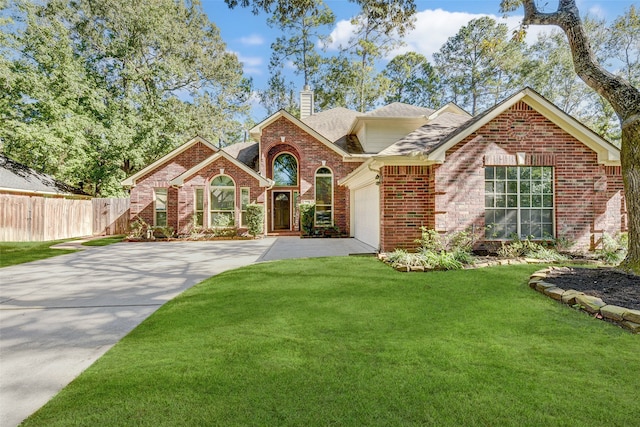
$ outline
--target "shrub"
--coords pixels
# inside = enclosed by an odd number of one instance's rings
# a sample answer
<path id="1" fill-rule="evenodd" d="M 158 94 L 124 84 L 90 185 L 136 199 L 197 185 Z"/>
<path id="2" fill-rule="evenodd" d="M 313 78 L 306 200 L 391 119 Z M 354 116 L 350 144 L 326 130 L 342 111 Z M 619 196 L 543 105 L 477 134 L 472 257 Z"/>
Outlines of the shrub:
<path id="1" fill-rule="evenodd" d="M 313 232 L 314 226 L 315 204 L 311 203 L 307 204 L 299 204 L 300 216 L 300 222 L 301 228 L 303 235 L 310 236 Z"/>
<path id="2" fill-rule="evenodd" d="M 264 221 L 264 208 L 262 204 L 257 204 L 253 203 L 247 205 L 246 214 L 247 225 L 249 234 L 255 237 L 257 235 L 263 233 Z"/>
<path id="3" fill-rule="evenodd" d="M 613 265 L 617 265 L 626 257 L 628 248 L 628 233 L 623 233 L 614 237 L 607 233 L 603 233 L 601 241 L 602 248 L 597 250 L 596 253 L 600 259 L 602 259 L 606 264 Z"/>
<path id="4" fill-rule="evenodd" d="M 502 242 L 500 247 L 497 252 L 499 257 L 510 258 L 516 258 L 523 257 L 554 261 L 563 261 L 567 259 L 566 257 L 560 254 L 555 250 L 551 248 L 548 248 L 537 242 L 533 241 L 528 237 L 525 239 L 521 239 L 516 236 L 513 241 L 507 242 Z"/>

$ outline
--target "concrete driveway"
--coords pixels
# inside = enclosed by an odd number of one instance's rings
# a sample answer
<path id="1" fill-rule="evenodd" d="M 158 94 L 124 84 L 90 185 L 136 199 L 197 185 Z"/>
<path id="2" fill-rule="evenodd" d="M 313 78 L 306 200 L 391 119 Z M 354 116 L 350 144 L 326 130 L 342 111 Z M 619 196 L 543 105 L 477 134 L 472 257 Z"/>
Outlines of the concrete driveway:
<path id="1" fill-rule="evenodd" d="M 11 267 L 0 269 L 0 425 L 8 427 L 17 425 L 44 404 L 143 320 L 179 293 L 210 276 L 258 261 L 300 257 L 333 256 L 372 252 L 372 248 L 354 239 L 302 239 L 294 237 L 248 241 L 126 243 L 90 248 L 84 251 Z"/>

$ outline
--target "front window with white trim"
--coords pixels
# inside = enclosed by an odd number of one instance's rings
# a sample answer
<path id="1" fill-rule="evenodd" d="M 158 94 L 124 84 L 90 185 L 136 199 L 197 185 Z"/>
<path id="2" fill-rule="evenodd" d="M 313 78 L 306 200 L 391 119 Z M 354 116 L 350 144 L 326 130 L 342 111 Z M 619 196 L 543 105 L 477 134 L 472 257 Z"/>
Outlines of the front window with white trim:
<path id="1" fill-rule="evenodd" d="M 333 178 L 332 171 L 326 167 L 321 167 L 316 171 L 315 178 L 315 227 L 329 227 L 333 225 Z"/>
<path id="2" fill-rule="evenodd" d="M 229 176 L 221 175 L 214 178 L 211 182 L 210 202 L 211 210 L 211 227 L 231 227 L 235 225 L 235 183 Z"/>
<path id="3" fill-rule="evenodd" d="M 167 188 L 155 188 L 154 191 L 154 226 L 167 226 Z"/>
<path id="4" fill-rule="evenodd" d="M 195 188 L 195 192 L 194 197 L 195 201 L 194 208 L 194 222 L 196 226 L 203 227 L 204 225 L 204 188 Z"/>
<path id="5" fill-rule="evenodd" d="M 246 187 L 242 187 L 240 190 L 241 215 L 241 227 L 247 227 L 247 221 L 246 217 L 248 204 L 250 204 L 250 188 Z"/>
<path id="6" fill-rule="evenodd" d="M 553 181 L 553 168 L 544 166 L 487 166 L 485 170 L 485 222 L 486 228 L 485 235 L 486 239 L 512 239 L 517 237 L 522 238 L 545 239 L 554 238 L 554 204 Z"/>

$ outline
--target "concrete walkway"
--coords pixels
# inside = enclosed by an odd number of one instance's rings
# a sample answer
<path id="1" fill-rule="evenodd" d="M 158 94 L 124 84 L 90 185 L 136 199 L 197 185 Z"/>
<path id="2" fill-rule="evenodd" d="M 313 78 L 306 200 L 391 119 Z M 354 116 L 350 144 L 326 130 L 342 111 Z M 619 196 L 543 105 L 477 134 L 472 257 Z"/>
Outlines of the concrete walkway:
<path id="1" fill-rule="evenodd" d="M 88 247 L 83 251 L 20 265 L 0 269 L 0 425 L 6 427 L 15 426 L 39 408 L 129 332 L 167 301 L 200 281 L 224 271 L 260 261 L 301 257 L 334 256 L 374 252 L 372 248 L 354 239 L 301 239 L 297 237 L 281 237 L 249 241 L 123 243 L 102 247 Z"/>

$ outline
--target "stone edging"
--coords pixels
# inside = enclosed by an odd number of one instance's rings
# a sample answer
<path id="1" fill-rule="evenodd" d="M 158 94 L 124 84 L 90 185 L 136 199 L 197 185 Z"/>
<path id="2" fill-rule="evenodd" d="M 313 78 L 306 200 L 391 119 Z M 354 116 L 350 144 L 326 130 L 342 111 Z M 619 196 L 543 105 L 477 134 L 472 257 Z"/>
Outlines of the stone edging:
<path id="1" fill-rule="evenodd" d="M 611 321 L 627 329 L 636 334 L 640 334 L 640 310 L 635 310 L 613 305 L 606 304 L 602 299 L 592 296 L 586 295 L 582 292 L 574 290 L 565 290 L 545 281 L 549 273 L 553 271 L 560 272 L 568 267 L 552 267 L 537 271 L 530 276 L 529 283 L 529 287 L 555 300 L 586 312 L 594 317 Z"/>

